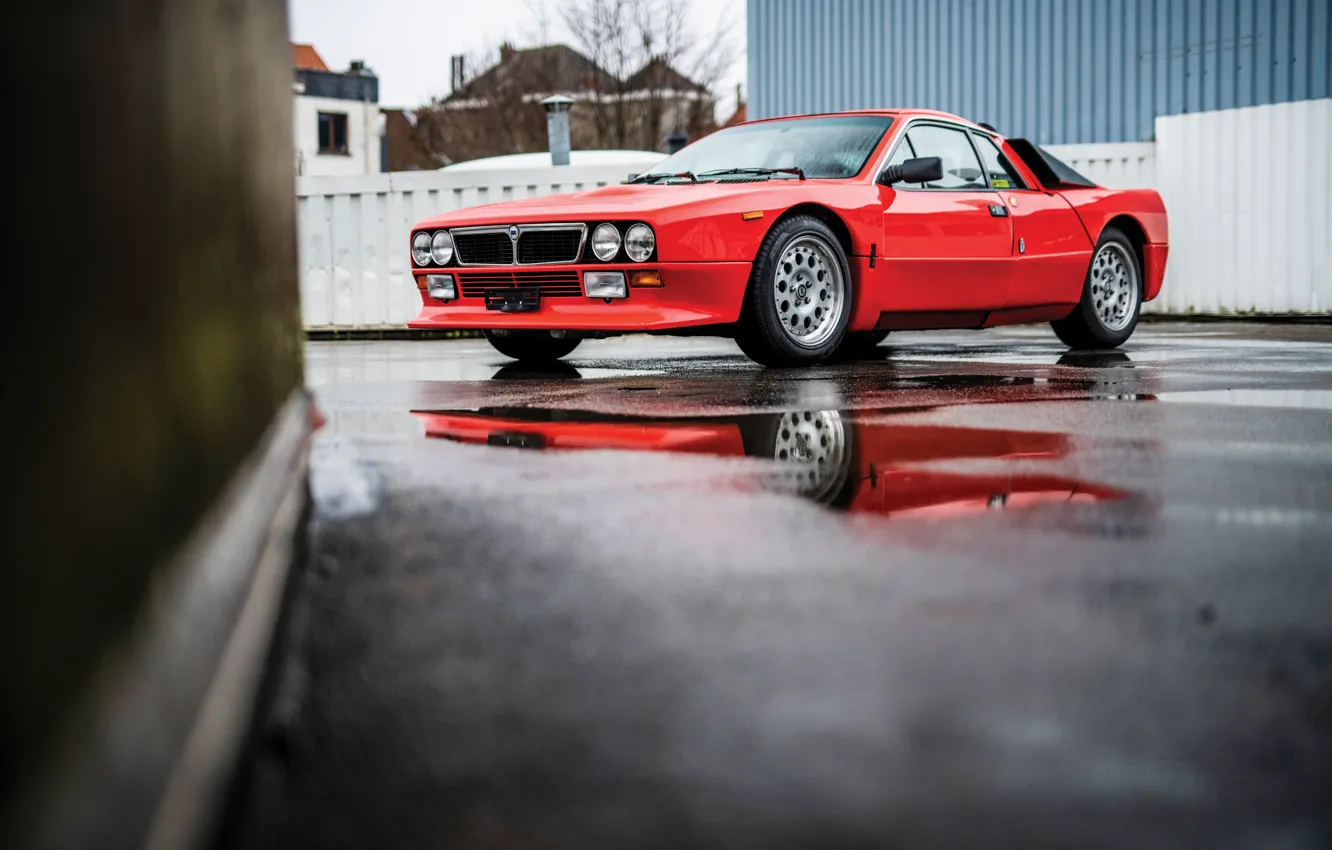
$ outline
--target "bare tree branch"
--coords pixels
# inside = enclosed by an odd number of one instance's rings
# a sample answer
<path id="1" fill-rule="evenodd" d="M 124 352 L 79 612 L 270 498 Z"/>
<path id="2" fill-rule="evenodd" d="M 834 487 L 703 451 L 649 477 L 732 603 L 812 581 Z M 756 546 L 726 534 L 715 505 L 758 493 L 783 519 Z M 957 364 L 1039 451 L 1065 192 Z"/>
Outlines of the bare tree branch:
<path id="1" fill-rule="evenodd" d="M 692 0 L 566 0 L 562 7 L 562 17 L 575 45 L 613 78 L 609 90 L 596 92 L 597 113 L 592 118 L 603 146 L 661 148 L 668 133 L 681 132 L 695 138 L 713 128 L 714 86 L 733 65 L 737 56 L 735 28 L 721 18 L 713 32 L 695 32 L 691 27 Z"/>
<path id="2" fill-rule="evenodd" d="M 733 66 L 738 56 L 736 27 L 721 18 L 712 31 L 691 28 L 692 0 L 563 0 L 555 6 L 573 50 L 550 43 L 551 21 L 549 0 L 527 0 L 534 28 L 527 40 L 540 46 L 519 51 L 510 45 L 466 58 L 464 81 L 453 92 L 418 111 L 418 138 L 434 154 L 458 160 L 498 154 L 545 150 L 548 146 L 541 97 L 559 92 L 576 100 L 571 116 L 574 148 L 664 148 L 670 135 L 680 133 L 695 139 L 715 128 L 713 88 Z"/>

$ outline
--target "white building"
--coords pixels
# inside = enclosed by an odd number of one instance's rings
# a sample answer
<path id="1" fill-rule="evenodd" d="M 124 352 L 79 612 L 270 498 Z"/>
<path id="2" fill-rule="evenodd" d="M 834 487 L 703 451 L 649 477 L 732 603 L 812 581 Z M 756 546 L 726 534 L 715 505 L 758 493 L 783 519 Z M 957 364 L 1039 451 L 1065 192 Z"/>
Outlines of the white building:
<path id="1" fill-rule="evenodd" d="M 377 173 L 382 170 L 381 143 L 383 129 L 378 100 L 378 80 L 362 62 L 354 62 L 347 72 L 332 72 L 311 45 L 293 44 L 293 113 L 296 168 L 298 174 L 316 176 L 344 176 Z"/>

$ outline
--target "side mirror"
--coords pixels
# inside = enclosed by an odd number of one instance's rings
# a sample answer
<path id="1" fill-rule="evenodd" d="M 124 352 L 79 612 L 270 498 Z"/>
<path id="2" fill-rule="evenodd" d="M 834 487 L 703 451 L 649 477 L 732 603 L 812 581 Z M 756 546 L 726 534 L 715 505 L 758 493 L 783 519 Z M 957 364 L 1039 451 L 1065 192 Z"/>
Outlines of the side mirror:
<path id="1" fill-rule="evenodd" d="M 907 160 L 900 164 L 887 167 L 880 176 L 877 182 L 887 187 L 900 182 L 913 183 L 922 183 L 940 180 L 943 175 L 941 157 L 921 157 Z"/>
<path id="2" fill-rule="evenodd" d="M 629 173 L 627 177 L 627 182 L 631 182 L 639 176 L 639 173 Z"/>

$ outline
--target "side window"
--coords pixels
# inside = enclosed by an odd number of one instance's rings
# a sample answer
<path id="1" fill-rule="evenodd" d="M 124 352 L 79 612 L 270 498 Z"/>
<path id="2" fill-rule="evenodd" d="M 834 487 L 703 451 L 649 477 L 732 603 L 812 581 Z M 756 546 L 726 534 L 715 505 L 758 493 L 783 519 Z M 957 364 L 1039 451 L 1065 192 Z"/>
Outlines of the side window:
<path id="1" fill-rule="evenodd" d="M 992 186 L 997 189 L 1024 189 L 1028 188 L 1019 174 L 992 139 L 981 134 L 972 134 Z"/>
<path id="2" fill-rule="evenodd" d="M 915 157 L 909 139 L 903 138 L 897 145 L 895 149 L 885 164 L 885 168 L 892 165 L 900 165 L 907 160 Z M 900 183 L 896 186 L 903 188 L 916 189 L 923 189 L 923 184 L 915 183 Z"/>
<path id="3" fill-rule="evenodd" d="M 984 190 L 988 189 L 980 163 L 964 131 L 931 125 L 917 125 L 908 130 L 908 137 L 918 157 L 938 156 L 942 161 L 943 176 L 941 180 L 925 184 L 927 189 L 971 189 Z"/>

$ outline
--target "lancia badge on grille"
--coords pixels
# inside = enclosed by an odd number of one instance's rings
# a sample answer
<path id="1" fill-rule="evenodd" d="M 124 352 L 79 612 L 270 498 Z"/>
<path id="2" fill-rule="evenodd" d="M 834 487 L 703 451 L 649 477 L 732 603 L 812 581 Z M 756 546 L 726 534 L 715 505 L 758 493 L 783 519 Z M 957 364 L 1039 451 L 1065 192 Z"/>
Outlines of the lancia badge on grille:
<path id="1" fill-rule="evenodd" d="M 519 234 L 519 228 L 515 225 L 510 225 L 507 232 L 510 239 L 515 242 L 517 241 Z"/>

